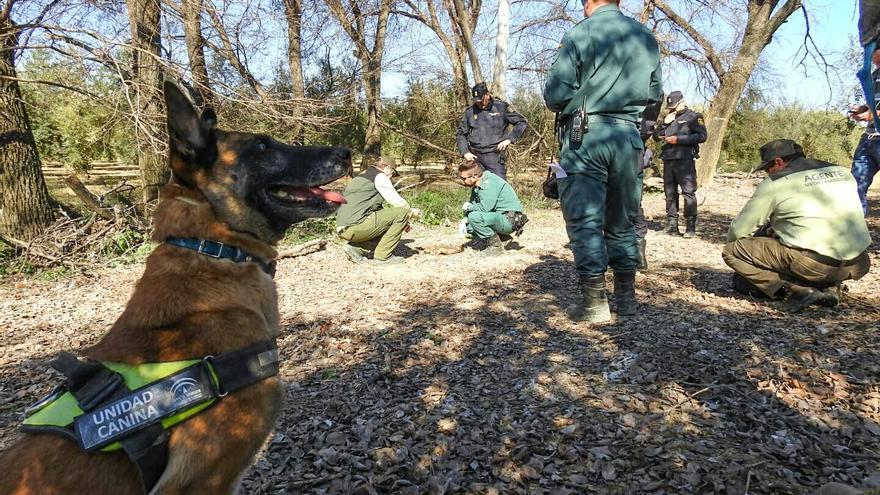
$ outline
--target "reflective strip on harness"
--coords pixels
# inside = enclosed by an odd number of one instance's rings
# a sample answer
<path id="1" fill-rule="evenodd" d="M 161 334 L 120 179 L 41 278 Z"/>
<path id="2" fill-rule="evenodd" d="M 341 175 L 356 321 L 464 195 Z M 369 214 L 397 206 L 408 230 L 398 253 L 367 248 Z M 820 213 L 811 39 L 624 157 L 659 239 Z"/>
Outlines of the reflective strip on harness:
<path id="1" fill-rule="evenodd" d="M 87 451 L 99 449 L 159 421 L 216 397 L 211 378 L 205 363 L 201 362 L 145 387 L 133 391 L 126 396 L 81 415 L 75 419 L 74 426 L 81 448 Z"/>

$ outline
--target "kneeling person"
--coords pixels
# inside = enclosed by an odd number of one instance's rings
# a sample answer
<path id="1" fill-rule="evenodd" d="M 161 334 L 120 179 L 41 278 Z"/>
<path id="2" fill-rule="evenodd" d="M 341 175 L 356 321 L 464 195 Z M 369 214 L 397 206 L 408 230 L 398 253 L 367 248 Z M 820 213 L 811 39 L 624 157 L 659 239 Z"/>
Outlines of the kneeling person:
<path id="1" fill-rule="evenodd" d="M 402 257 L 392 255 L 408 225 L 411 214 L 418 215 L 419 210 L 412 208 L 398 193 L 389 179 L 396 174 L 396 163 L 393 158 L 382 156 L 376 165 L 368 167 L 366 171 L 355 177 L 342 193 L 347 202 L 339 208 L 336 215 L 338 236 L 347 242 L 343 249 L 349 260 L 358 264 L 367 252 L 374 250 L 373 259 L 379 262 L 390 263 L 399 263 L 403 261 Z M 382 207 L 387 202 L 391 207 Z"/>
<path id="2" fill-rule="evenodd" d="M 477 161 L 469 161 L 459 166 L 459 177 L 464 186 L 472 188 L 470 200 L 463 205 L 467 233 L 481 239 L 487 240 L 487 246 L 483 254 L 489 256 L 498 255 L 504 252 L 501 236 L 508 237 L 511 233 L 519 231 L 528 220 L 522 212 L 522 204 L 510 184 L 491 171 L 484 171 Z"/>
<path id="3" fill-rule="evenodd" d="M 837 285 L 846 280 L 861 278 L 869 271 L 870 261 L 866 248 L 870 245 L 871 239 L 863 216 L 854 178 L 848 170 L 830 163 L 805 158 L 802 147 L 794 141 L 782 139 L 770 142 L 760 148 L 762 162 L 752 170 L 766 170 L 768 175 L 730 226 L 722 256 L 725 262 L 744 280 L 771 298 L 786 292 L 785 310 L 797 312 L 814 303 L 832 306 L 837 304 L 839 296 Z"/>

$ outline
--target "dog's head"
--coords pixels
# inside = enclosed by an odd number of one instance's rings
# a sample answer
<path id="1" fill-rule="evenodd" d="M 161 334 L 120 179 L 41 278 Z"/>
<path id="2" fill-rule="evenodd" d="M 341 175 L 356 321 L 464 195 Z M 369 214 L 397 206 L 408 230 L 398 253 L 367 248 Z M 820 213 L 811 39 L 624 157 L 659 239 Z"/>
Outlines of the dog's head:
<path id="1" fill-rule="evenodd" d="M 346 147 L 290 146 L 264 135 L 220 130 L 216 128 L 216 114 L 209 108 L 200 114 L 174 83 L 166 82 L 164 86 L 169 140 L 169 165 L 173 174 L 172 182 L 184 188 L 198 192 L 210 203 L 218 219 L 235 231 L 252 235 L 263 241 L 274 242 L 281 238 L 288 227 L 307 218 L 328 216 L 345 201 L 340 194 L 319 188 L 349 173 L 351 166 L 351 153 Z"/>

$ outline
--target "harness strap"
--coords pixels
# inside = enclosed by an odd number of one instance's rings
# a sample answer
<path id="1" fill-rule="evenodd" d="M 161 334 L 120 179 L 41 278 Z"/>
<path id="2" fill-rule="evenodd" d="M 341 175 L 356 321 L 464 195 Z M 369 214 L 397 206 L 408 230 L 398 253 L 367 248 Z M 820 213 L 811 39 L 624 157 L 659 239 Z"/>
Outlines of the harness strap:
<path id="1" fill-rule="evenodd" d="M 168 459 L 168 433 L 161 420 L 170 416 L 219 398 L 278 373 L 279 352 L 273 340 L 256 343 L 246 348 L 208 357 L 163 379 L 133 390 L 128 387 L 121 375 L 98 362 L 80 360 L 70 353 L 62 353 L 50 364 L 67 378 L 66 388 L 76 400 L 83 413 L 73 419 L 72 428 L 23 425 L 25 431 L 58 433 L 77 442 L 82 450 L 90 452 L 96 451 L 116 441 L 138 468 L 145 493 L 149 493 L 164 473 Z M 134 418 L 133 425 L 115 431 L 107 429 L 112 419 L 123 415 Z M 53 401 L 45 399 L 29 411 L 37 410 Z M 60 396 L 59 389 L 52 392 L 53 400 Z"/>
<path id="2" fill-rule="evenodd" d="M 227 259 L 238 263 L 245 262 L 253 262 L 258 264 L 262 270 L 270 276 L 274 278 L 276 271 L 276 262 L 273 260 L 268 262 L 240 248 L 222 243 L 208 240 L 191 238 L 168 237 L 164 243 L 179 247 L 189 249 L 210 257 L 220 259 Z"/>
<path id="3" fill-rule="evenodd" d="M 76 399 L 80 407 L 86 414 L 100 406 L 123 398 L 130 395 L 131 391 L 120 374 L 111 370 L 98 362 L 80 361 L 72 353 L 64 352 L 50 362 L 51 366 L 67 377 L 67 389 Z M 167 463 L 167 445 L 168 435 L 161 423 L 156 423 L 119 440 L 124 451 L 137 466 L 145 493 L 149 493 L 161 477 Z M 82 432 L 76 437 L 82 448 Z"/>
<path id="4" fill-rule="evenodd" d="M 225 353 L 217 356 L 209 356 L 204 359 L 211 365 L 218 380 L 220 397 L 274 375 L 279 372 L 279 352 L 273 341 L 263 341 L 243 349 Z"/>

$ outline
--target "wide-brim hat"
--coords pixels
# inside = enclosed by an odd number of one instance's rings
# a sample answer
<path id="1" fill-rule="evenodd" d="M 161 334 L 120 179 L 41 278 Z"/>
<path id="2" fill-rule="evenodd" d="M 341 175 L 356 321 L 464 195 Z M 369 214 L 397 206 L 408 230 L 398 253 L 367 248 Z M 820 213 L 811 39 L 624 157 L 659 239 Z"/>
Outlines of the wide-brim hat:
<path id="1" fill-rule="evenodd" d="M 801 145 L 794 141 L 789 139 L 779 139 L 767 143 L 760 148 L 761 163 L 754 165 L 751 169 L 752 173 L 768 168 L 775 158 L 782 158 L 800 154 L 803 155 L 803 149 Z"/>

